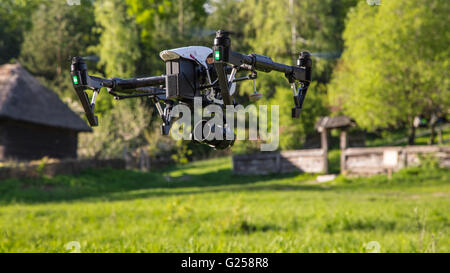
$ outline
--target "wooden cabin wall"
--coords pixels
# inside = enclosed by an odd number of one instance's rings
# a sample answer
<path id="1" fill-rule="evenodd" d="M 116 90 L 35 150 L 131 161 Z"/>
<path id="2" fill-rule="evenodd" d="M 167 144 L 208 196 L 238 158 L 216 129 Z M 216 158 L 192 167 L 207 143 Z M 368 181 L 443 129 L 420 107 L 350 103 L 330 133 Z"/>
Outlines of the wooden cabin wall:
<path id="1" fill-rule="evenodd" d="M 0 120 L 0 160 L 32 160 L 39 159 L 45 156 L 53 158 L 77 158 L 77 132 L 70 130 L 46 126 L 30 123 L 11 120 Z"/>

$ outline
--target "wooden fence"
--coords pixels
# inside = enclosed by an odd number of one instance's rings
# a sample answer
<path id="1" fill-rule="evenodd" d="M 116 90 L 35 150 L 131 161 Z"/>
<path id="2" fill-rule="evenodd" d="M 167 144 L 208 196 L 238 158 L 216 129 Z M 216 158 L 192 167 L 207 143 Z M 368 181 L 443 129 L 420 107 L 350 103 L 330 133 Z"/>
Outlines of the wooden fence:
<path id="1" fill-rule="evenodd" d="M 301 150 L 285 151 L 277 153 L 266 153 L 247 155 L 233 155 L 233 172 L 236 174 L 253 175 L 275 173 L 284 173 L 296 171 L 312 173 L 319 173 L 324 172 L 325 163 L 324 156 L 324 151 L 321 149 L 309 149 L 305 150 Z"/>
<path id="2" fill-rule="evenodd" d="M 4 166 L 0 167 L 0 180 L 11 178 L 16 178 L 37 177 L 46 176 L 51 177 L 62 174 L 69 175 L 77 174 L 86 169 L 97 169 L 110 167 L 116 169 L 125 169 L 125 161 L 122 159 L 106 159 L 102 160 L 92 159 L 68 159 L 64 160 L 51 160 L 47 162 L 45 160 L 29 162 L 18 162 L 8 166 Z"/>
<path id="3" fill-rule="evenodd" d="M 408 146 L 406 147 L 386 147 L 364 148 L 346 148 L 341 151 L 341 173 L 348 175 L 371 175 L 385 173 L 398 170 L 407 166 L 412 166 L 420 164 L 421 158 L 429 157 L 433 157 L 439 162 L 440 166 L 450 168 L 450 147 L 436 146 Z M 326 173 L 328 169 L 326 150 L 322 149 L 308 149 L 302 150 L 285 151 L 278 153 L 266 153 L 246 155 L 233 155 L 233 172 L 237 174 L 254 175 L 274 173 L 284 173 L 297 171 L 311 173 Z"/>
<path id="4" fill-rule="evenodd" d="M 439 162 L 440 166 L 450 168 L 450 147 L 438 146 L 408 146 L 404 147 L 385 147 L 363 148 L 348 148 L 342 151 L 341 160 L 341 173 L 349 175 L 370 175 L 384 173 L 388 172 L 390 170 L 395 171 L 408 166 L 420 165 L 421 158 L 433 157 Z"/>

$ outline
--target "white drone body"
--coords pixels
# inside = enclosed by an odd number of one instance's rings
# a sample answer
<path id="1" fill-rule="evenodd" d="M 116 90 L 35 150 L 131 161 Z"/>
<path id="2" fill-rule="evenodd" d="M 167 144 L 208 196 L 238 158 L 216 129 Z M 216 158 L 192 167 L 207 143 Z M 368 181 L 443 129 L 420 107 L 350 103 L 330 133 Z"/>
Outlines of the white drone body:
<path id="1" fill-rule="evenodd" d="M 183 47 L 172 49 L 165 50 L 160 52 L 160 56 L 163 61 L 175 60 L 181 57 L 182 58 L 189 59 L 199 63 L 207 69 L 207 64 L 206 59 L 213 53 L 212 49 L 207 47 L 201 46 L 189 46 L 187 47 Z"/>

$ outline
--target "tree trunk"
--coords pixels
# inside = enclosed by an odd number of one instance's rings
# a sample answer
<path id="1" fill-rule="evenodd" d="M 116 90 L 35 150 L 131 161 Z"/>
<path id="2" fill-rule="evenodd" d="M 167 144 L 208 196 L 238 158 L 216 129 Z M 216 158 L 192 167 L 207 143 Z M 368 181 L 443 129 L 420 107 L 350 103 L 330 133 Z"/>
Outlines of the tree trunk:
<path id="1" fill-rule="evenodd" d="M 442 128 L 443 127 L 439 127 L 438 132 L 438 141 L 439 145 L 442 145 L 443 143 Z"/>
<path id="2" fill-rule="evenodd" d="M 181 38 L 183 34 L 184 24 L 184 15 L 183 4 L 183 0 L 179 0 L 178 3 L 178 32 L 180 36 Z"/>
<path id="3" fill-rule="evenodd" d="M 435 144 L 435 139 L 436 135 L 435 124 L 430 124 L 430 132 L 431 130 L 429 142 L 428 144 L 431 145 Z"/>
<path id="4" fill-rule="evenodd" d="M 414 125 L 411 125 L 410 129 L 410 133 L 408 139 L 408 145 L 414 145 L 415 141 L 415 133 L 416 127 L 415 129 Z"/>
<path id="5" fill-rule="evenodd" d="M 296 54 L 297 53 L 296 50 L 296 35 L 297 37 L 296 30 L 295 20 L 294 9 L 294 0 L 289 0 L 289 8 L 290 12 L 289 21 L 291 25 L 291 52 L 294 63 L 296 59 L 295 53 Z"/>

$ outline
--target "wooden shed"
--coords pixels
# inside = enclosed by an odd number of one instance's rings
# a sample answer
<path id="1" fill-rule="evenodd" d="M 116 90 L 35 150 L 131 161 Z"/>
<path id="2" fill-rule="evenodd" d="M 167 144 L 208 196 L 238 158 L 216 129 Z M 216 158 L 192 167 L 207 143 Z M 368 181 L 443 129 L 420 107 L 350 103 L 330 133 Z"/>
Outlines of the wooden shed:
<path id="1" fill-rule="evenodd" d="M 47 156 L 53 158 L 77 158 L 78 132 L 91 132 L 93 130 L 75 113 L 59 99 L 55 93 L 45 87 L 19 64 L 7 64 L 0 66 L 0 161 L 7 160 L 30 160 L 37 159 Z"/>

